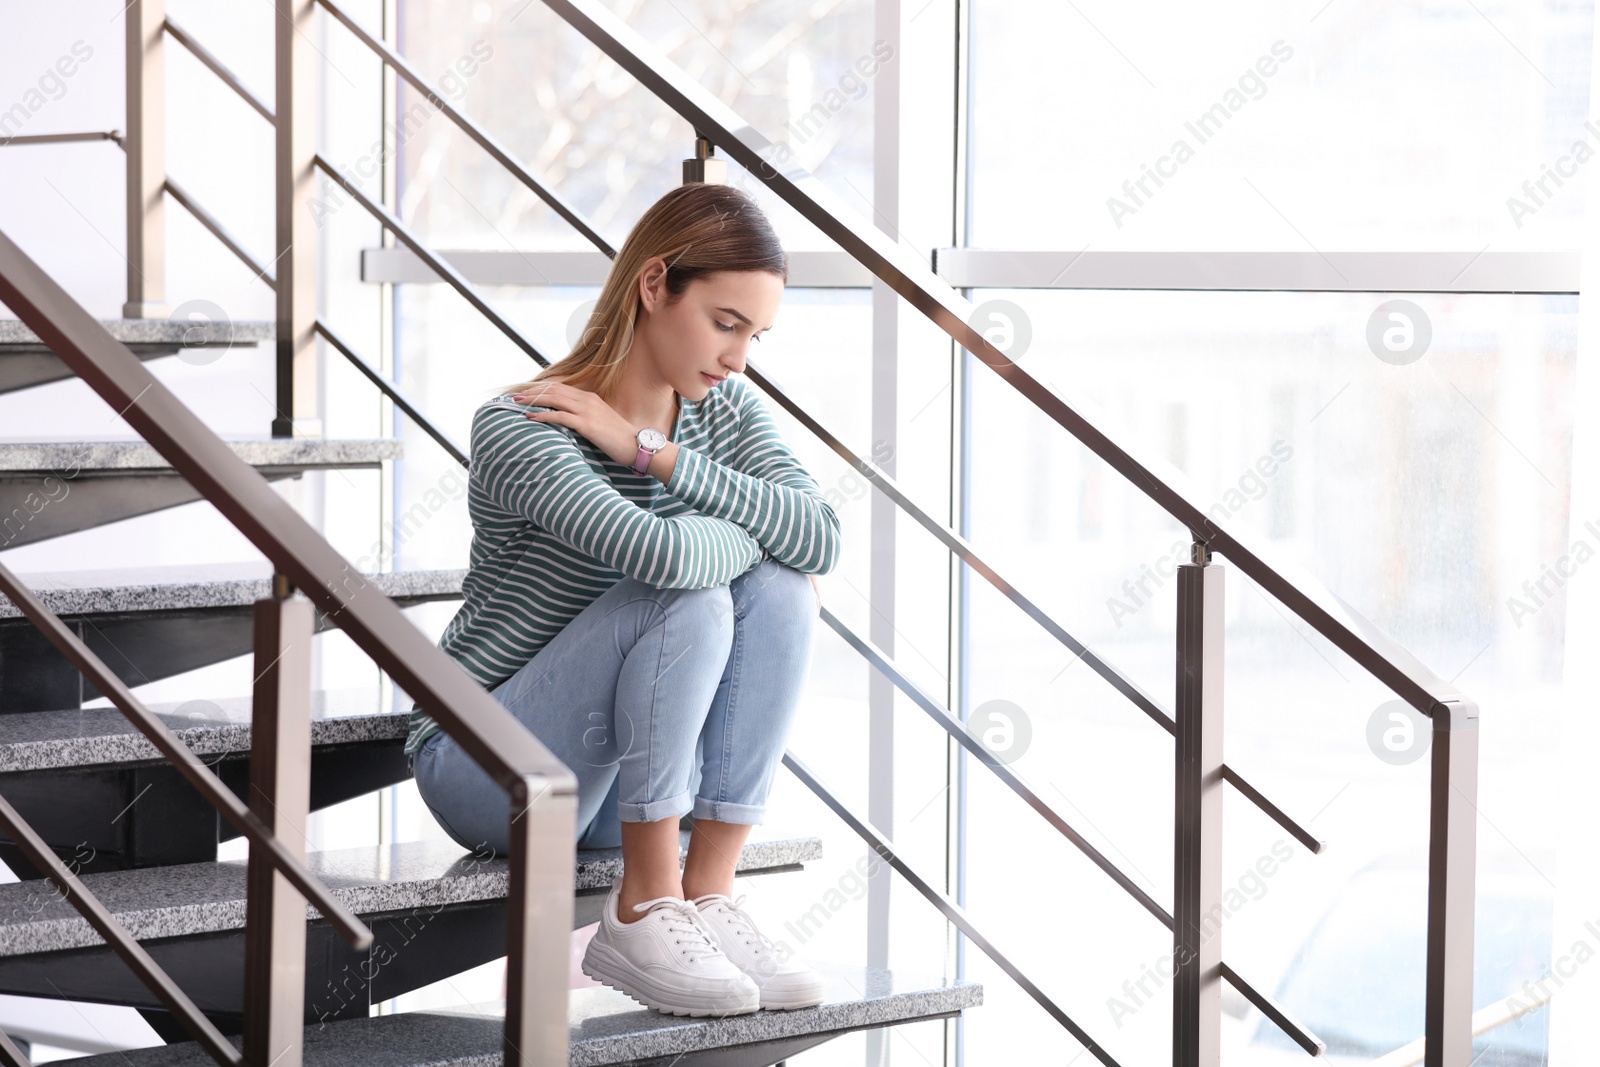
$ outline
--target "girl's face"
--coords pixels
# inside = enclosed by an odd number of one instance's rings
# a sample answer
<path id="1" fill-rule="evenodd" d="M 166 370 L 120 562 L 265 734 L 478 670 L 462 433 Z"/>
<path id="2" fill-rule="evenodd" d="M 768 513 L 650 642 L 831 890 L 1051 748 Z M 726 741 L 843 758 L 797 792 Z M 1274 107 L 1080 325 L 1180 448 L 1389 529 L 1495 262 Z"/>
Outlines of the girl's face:
<path id="1" fill-rule="evenodd" d="M 706 376 L 722 378 L 744 370 L 749 348 L 771 325 L 785 289 L 782 277 L 764 270 L 719 271 L 694 279 L 678 300 L 667 304 L 664 260 L 655 256 L 640 273 L 641 312 L 635 328 L 636 337 L 653 357 L 659 372 L 680 396 L 694 400 L 702 399 L 719 384 Z"/>

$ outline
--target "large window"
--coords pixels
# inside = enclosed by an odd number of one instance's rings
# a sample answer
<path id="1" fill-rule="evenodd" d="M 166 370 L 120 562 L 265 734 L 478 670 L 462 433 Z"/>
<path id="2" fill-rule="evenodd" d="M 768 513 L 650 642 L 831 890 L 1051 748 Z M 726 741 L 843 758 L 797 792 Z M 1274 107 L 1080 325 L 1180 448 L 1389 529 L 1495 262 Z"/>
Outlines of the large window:
<path id="1" fill-rule="evenodd" d="M 972 243 L 988 247 L 1139 249 L 1408 250 L 1572 247 L 1583 204 L 1579 166 L 1600 150 L 1600 134 L 1586 127 L 1593 5 L 1548 1 L 1475 3 L 1435 0 L 1399 5 L 1339 0 L 1301 4 L 1035 4 L 972 0 Z"/>

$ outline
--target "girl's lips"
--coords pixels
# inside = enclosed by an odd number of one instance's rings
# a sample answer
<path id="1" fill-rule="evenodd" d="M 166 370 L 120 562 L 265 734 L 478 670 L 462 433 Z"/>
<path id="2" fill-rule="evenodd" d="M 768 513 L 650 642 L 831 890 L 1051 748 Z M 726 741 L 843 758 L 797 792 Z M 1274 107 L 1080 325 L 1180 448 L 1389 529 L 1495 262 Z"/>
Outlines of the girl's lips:
<path id="1" fill-rule="evenodd" d="M 718 384 L 725 379 L 723 378 L 714 378 L 704 372 L 700 372 L 703 378 L 712 385 Z"/>

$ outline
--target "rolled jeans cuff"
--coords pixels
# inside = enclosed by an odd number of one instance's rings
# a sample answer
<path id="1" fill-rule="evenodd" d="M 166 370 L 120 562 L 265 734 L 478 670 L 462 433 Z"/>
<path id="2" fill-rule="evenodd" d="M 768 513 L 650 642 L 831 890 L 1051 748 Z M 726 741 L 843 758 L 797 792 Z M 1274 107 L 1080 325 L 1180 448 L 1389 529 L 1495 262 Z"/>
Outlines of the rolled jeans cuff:
<path id="1" fill-rule="evenodd" d="M 692 814 L 694 818 L 741 824 L 760 824 L 764 822 L 765 806 L 733 803 L 725 801 L 711 800 L 696 795 L 693 800 Z"/>
<path id="2" fill-rule="evenodd" d="M 644 803 L 631 803 L 618 801 L 617 810 L 619 821 L 630 822 L 652 822 L 667 818 L 677 818 L 688 812 L 691 799 L 690 791 L 686 790 L 672 797 Z"/>

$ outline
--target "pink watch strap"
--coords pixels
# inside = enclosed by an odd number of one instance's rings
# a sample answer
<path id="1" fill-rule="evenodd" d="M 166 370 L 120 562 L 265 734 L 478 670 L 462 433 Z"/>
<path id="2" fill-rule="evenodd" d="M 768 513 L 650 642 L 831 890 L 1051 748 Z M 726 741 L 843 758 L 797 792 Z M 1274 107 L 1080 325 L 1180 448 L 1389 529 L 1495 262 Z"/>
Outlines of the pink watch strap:
<path id="1" fill-rule="evenodd" d="M 644 474 L 655 451 L 640 446 L 632 467 L 633 471 L 638 474 Z"/>

